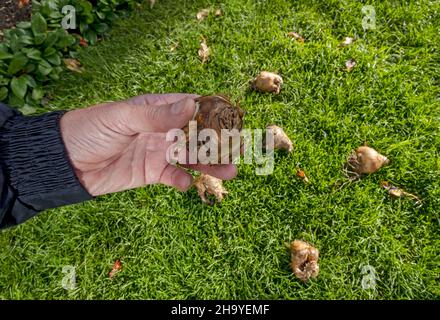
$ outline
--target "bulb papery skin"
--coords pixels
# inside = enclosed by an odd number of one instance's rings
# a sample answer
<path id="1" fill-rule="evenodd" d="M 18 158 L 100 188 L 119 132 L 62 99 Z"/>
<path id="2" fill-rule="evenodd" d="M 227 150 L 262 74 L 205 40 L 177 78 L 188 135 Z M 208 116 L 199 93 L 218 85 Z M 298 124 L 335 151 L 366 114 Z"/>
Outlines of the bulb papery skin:
<path id="1" fill-rule="evenodd" d="M 296 240 L 291 243 L 290 247 L 291 253 L 291 267 L 293 272 L 301 281 L 306 282 L 311 278 L 316 278 L 319 273 L 319 267 L 318 263 L 319 255 L 319 250 L 312 246 L 308 243 L 300 240 Z"/>
<path id="2" fill-rule="evenodd" d="M 366 146 L 361 146 L 352 153 L 348 159 L 348 164 L 350 168 L 355 172 L 359 174 L 369 174 L 373 173 L 377 171 L 381 168 L 389 163 L 389 159 L 385 156 L 381 154 L 374 149 Z"/>
<path id="3" fill-rule="evenodd" d="M 285 150 L 289 153 L 293 151 L 293 143 L 281 127 L 275 125 L 271 125 L 266 128 L 273 136 L 274 138 L 274 149 L 280 149 Z"/>
<path id="4" fill-rule="evenodd" d="M 242 138 L 240 135 L 242 131 L 244 123 L 244 111 L 237 105 L 232 104 L 228 97 L 221 95 L 214 95 L 210 96 L 203 96 L 195 99 L 196 109 L 193 119 L 197 125 L 197 138 L 201 136 L 201 131 L 205 129 L 211 129 L 215 131 L 216 136 L 210 137 L 210 142 L 213 148 L 217 147 L 217 159 L 216 156 L 210 164 L 218 164 L 226 161 L 231 162 L 235 160 L 234 155 L 239 155 L 242 144 Z M 186 135 L 188 149 L 190 146 L 190 128 L 188 124 L 183 129 Z M 207 146 L 208 141 L 196 140 L 197 154 L 202 146 Z M 238 141 L 230 139 L 233 136 L 238 136 Z M 222 148 L 226 148 L 224 151 L 224 159 L 222 159 Z M 227 137 L 223 134 L 229 132 L 232 134 Z M 227 138 L 228 140 L 223 141 L 222 137 Z"/>
<path id="5" fill-rule="evenodd" d="M 228 192 L 224 187 L 221 179 L 205 174 L 202 174 L 194 180 L 193 184 L 197 190 L 200 197 L 203 202 L 207 204 L 212 205 L 212 201 L 208 199 L 207 195 L 214 195 L 217 201 L 217 202 L 221 202 L 224 198 L 224 196 L 228 194 Z"/>
<path id="6" fill-rule="evenodd" d="M 263 71 L 253 80 L 252 84 L 252 88 L 257 91 L 259 91 L 265 93 L 270 93 L 279 94 L 281 91 L 281 87 L 283 83 L 283 79 L 278 74 L 270 72 L 264 71 Z"/>

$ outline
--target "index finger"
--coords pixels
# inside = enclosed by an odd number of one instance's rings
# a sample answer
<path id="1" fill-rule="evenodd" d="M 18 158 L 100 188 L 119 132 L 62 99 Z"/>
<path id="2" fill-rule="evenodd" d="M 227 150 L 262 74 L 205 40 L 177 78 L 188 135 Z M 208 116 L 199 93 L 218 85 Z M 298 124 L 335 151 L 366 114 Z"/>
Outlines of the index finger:
<path id="1" fill-rule="evenodd" d="M 130 104 L 141 105 L 151 105 L 155 106 L 160 105 L 172 104 L 185 98 L 190 98 L 194 99 L 200 96 L 195 94 L 175 93 L 170 93 L 166 94 L 147 94 L 131 98 L 126 102 Z"/>

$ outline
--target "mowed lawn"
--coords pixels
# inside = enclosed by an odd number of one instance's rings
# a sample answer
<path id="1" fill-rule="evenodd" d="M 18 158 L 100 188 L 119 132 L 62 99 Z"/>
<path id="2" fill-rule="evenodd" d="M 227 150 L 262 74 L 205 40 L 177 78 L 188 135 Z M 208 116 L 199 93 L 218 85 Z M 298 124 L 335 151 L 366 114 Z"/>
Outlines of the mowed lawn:
<path id="1" fill-rule="evenodd" d="M 118 23 L 109 36 L 97 45 L 84 50 L 80 57 L 86 71 L 82 74 L 68 74 L 51 89 L 52 100 L 44 111 L 78 108 L 146 93 L 182 92 L 204 94 L 225 93 L 238 100 L 246 113 L 245 128 L 263 128 L 272 123 L 283 127 L 295 144 L 293 154 L 277 152 L 274 174 L 260 177 L 255 174 L 256 165 L 240 164 L 238 178 L 224 184 L 230 193 L 222 203 L 210 207 L 201 202 L 195 190 L 183 194 L 164 186 L 152 186 L 98 198 L 94 201 L 47 211 L 23 225 L 0 233 L 0 298 L 53 299 L 354 299 L 440 299 L 440 124 L 439 53 L 440 3 L 436 1 L 350 1 L 226 0 L 217 2 L 158 0 L 153 10 L 146 5 Z M 391 165 L 357 182 L 347 183 L 341 168 L 352 149 L 365 143 L 389 157 Z M 302 238 L 320 249 L 320 273 L 317 279 L 305 284 L 296 279 L 289 267 L 289 254 L 283 243 Z M 249 90 L 249 81 L 263 70 L 278 72 L 285 82 L 280 95 L 260 94 Z M 423 199 L 421 206 L 410 199 L 392 199 L 379 185 L 384 179 Z M 376 9 L 376 29 L 364 31 L 362 7 L 368 4 Z M 64 265 L 76 267 L 76 290 L 65 290 L 62 285 Z M 202 65 L 197 54 L 202 35 L 213 52 L 208 63 Z M 223 17 L 210 16 L 200 23 L 195 17 L 198 9 L 222 7 Z M 307 186 L 294 176 L 297 165 L 308 174 L 310 182 Z M 122 270 L 111 279 L 107 276 L 116 258 L 122 260 Z M 291 30 L 306 38 L 303 45 L 285 35 Z M 338 46 L 345 36 L 357 38 L 351 47 Z M 350 74 L 345 69 L 345 61 L 354 58 L 358 63 Z"/>

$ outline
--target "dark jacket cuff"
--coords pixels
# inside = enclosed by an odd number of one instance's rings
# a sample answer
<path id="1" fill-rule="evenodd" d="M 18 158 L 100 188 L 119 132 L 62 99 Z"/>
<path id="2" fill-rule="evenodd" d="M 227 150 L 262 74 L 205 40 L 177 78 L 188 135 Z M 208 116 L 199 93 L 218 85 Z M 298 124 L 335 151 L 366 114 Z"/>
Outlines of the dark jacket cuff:
<path id="1" fill-rule="evenodd" d="M 80 183 L 75 174 L 67 155 L 60 131 L 60 119 L 65 111 L 60 111 L 37 116 L 28 117 L 19 115 L 14 116 L 5 122 L 4 126 L 0 130 L 0 162 L 6 174 L 9 185 L 15 190 L 20 201 L 38 211 L 51 208 L 85 201 L 93 198 Z"/>

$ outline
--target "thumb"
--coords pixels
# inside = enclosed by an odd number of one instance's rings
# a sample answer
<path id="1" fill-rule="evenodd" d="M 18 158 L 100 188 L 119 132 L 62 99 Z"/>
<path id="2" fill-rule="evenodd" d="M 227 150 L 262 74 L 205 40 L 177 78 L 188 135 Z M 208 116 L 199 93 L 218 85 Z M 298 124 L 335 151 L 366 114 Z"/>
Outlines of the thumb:
<path id="1" fill-rule="evenodd" d="M 132 116 L 129 122 L 131 129 L 137 132 L 166 132 L 172 129 L 178 128 L 182 128 L 187 125 L 189 121 L 193 118 L 195 111 L 195 101 L 191 98 L 184 98 L 173 103 L 161 105 L 146 104 L 133 106 L 135 108 L 136 112 L 131 113 Z"/>

